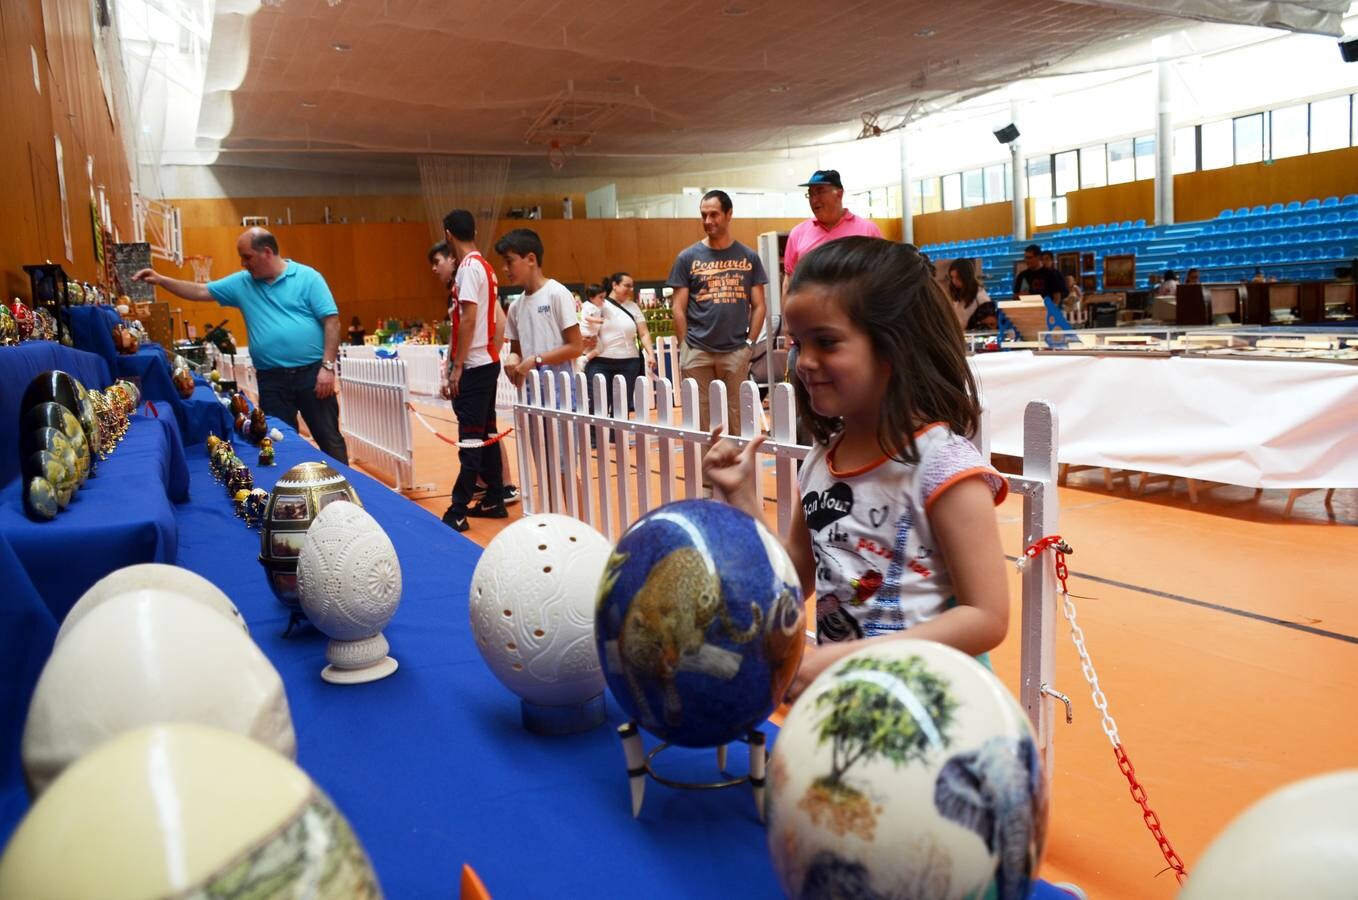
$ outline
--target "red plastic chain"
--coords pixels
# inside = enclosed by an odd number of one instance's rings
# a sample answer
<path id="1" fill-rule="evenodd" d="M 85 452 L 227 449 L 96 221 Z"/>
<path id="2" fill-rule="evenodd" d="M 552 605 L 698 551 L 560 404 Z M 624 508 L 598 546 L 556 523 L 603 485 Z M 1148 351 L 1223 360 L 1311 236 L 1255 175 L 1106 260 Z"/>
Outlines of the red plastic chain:
<path id="1" fill-rule="evenodd" d="M 1155 839 L 1164 858 L 1174 872 L 1178 883 L 1182 885 L 1186 879 L 1187 873 L 1183 862 L 1164 833 L 1158 816 L 1149 804 L 1146 791 L 1137 778 L 1132 764 L 1120 740 L 1115 740 L 1113 746 L 1114 754 L 1119 769 L 1127 780 L 1132 798 L 1141 807 L 1144 822 Z M 1069 574 L 1065 559 L 1066 554 L 1073 551 L 1060 535 L 1047 535 L 1025 549 L 1021 563 L 1026 563 L 1049 549 L 1054 551 L 1056 576 L 1060 583 L 1062 595 L 1070 602 L 1067 581 Z M 1073 606 L 1070 611 L 1072 626 L 1074 622 Z M 1117 734 L 1115 727 L 1110 737 Z M 1095 683 L 1096 694 L 1100 693 Z M 1105 709 L 1104 714 L 1111 720 Z"/>

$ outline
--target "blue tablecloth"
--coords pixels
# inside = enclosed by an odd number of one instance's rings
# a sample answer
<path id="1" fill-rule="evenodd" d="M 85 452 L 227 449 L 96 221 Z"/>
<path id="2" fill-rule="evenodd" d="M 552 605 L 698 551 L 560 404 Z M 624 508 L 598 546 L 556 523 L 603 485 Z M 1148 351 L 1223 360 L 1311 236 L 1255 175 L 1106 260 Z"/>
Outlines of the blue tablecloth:
<path id="1" fill-rule="evenodd" d="M 109 366 L 99 356 L 63 346 L 54 342 L 36 341 L 9 347 L 0 347 L 0 486 L 17 477 L 20 471 L 19 450 L 18 415 L 23 393 L 34 377 L 47 370 L 60 369 L 70 373 L 90 389 L 103 389 L 112 382 Z"/>
<path id="2" fill-rule="evenodd" d="M 97 354 L 103 358 L 112 370 L 119 355 L 113 340 L 112 334 L 114 327 L 122 321 L 116 310 L 110 306 L 85 305 L 69 307 L 69 319 L 73 343 L 76 348 Z"/>
<path id="3" fill-rule="evenodd" d="M 20 740 L 30 698 L 41 668 L 50 652 L 57 628 L 57 622 L 32 584 L 25 570 L 4 536 L 0 533 L 0 578 L 4 586 L 0 593 L 0 698 L 0 737 L 4 742 L 0 754 L 0 834 L 8 835 L 22 816 L 28 804 L 20 761 Z"/>
<path id="4" fill-rule="evenodd" d="M 14 479 L 0 493 L 0 532 L 8 541 L 55 620 L 59 622 L 81 594 L 102 576 L 123 566 L 143 562 L 174 562 L 177 554 L 179 531 L 172 504 L 187 498 L 188 472 L 177 428 L 166 407 L 161 407 L 161 417 L 133 416 L 129 431 L 107 460 L 99 463 L 95 474 L 77 491 L 68 508 L 50 522 L 32 522 L 23 512 L 21 479 Z"/>
<path id="5" fill-rule="evenodd" d="M 164 350 L 157 344 L 149 343 L 135 354 L 119 356 L 114 369 L 118 377 L 135 379 L 140 387 L 143 401 L 163 402 L 168 404 L 187 444 L 202 443 L 210 430 L 221 436 L 230 431 L 232 422 L 229 414 L 209 389 L 199 386 L 187 400 L 181 397 L 173 382 Z"/>
<path id="6" fill-rule="evenodd" d="M 372 859 L 386 895 L 394 898 L 447 896 L 455 892 L 462 863 L 473 864 L 496 899 L 551 896 L 778 897 L 779 893 L 749 790 L 681 792 L 650 783 L 641 820 L 632 820 L 623 752 L 614 729 L 623 719 L 609 698 L 609 722 L 583 735 L 553 738 L 531 735 L 520 726 L 518 700 L 493 678 L 476 649 L 468 621 L 468 588 L 481 548 L 380 483 L 324 456 L 275 419 L 286 438 L 276 445 L 277 467 L 258 468 L 253 449 L 238 441 L 238 453 L 252 468 L 256 485 L 269 489 L 292 464 L 325 459 L 350 479 L 370 513 L 383 525 L 400 555 L 404 589 L 402 605 L 385 632 L 400 668 L 393 676 L 372 684 L 344 688 L 321 681 L 327 639 L 309 627 L 282 639 L 288 615 L 271 593 L 258 562 L 259 536 L 234 515 L 225 489 L 211 478 L 203 446 L 187 447 L 193 500 L 178 507 L 179 563 L 207 577 L 230 595 L 249 622 L 252 636 L 284 677 L 299 744 L 299 762 L 345 813 Z M 715 753 L 677 748 L 665 753 L 664 766 L 681 778 L 710 778 Z M 730 767 L 738 771 L 746 764 L 741 744 L 731 747 Z M 1046 887 L 1032 896 L 1067 897 Z"/>

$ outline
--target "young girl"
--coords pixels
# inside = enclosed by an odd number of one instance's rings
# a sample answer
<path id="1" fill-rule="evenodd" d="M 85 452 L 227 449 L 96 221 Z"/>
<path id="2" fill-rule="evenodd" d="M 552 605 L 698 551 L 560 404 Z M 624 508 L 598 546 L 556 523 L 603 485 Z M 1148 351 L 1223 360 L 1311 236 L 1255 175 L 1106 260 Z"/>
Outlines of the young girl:
<path id="1" fill-rule="evenodd" d="M 821 245 L 802 259 L 792 279 L 784 309 L 786 329 L 798 351 L 795 386 L 799 411 L 816 444 L 799 473 L 801 508 L 795 512 L 787 546 L 807 595 L 816 590 L 818 646 L 807 651 L 789 696 L 794 699 L 827 666 L 859 648 L 858 638 L 929 638 L 976 656 L 998 645 L 1007 633 L 1009 600 L 1004 558 L 993 508 L 1007 493 L 1007 482 L 990 468 L 967 438 L 978 427 L 979 403 L 951 305 L 913 247 L 873 238 L 851 237 Z M 760 518 L 755 452 L 763 437 L 757 437 L 742 449 L 724 440 L 706 455 L 705 474 L 726 501 Z"/>

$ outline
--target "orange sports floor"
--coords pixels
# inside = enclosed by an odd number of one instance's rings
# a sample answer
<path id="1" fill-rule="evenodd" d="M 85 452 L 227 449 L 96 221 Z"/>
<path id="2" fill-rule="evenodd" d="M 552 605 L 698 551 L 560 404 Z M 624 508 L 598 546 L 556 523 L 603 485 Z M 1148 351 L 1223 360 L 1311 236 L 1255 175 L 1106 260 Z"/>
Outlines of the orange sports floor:
<path id="1" fill-rule="evenodd" d="M 1108 493 L 1097 470 L 1074 475 L 1060 493 L 1060 530 L 1076 551 L 1068 560 L 1076 602 L 1087 645 L 1131 761 L 1166 832 L 1189 871 L 1214 836 L 1249 803 L 1292 780 L 1353 765 L 1358 723 L 1353 714 L 1358 672 L 1358 490 L 1337 491 L 1329 511 L 1320 492 L 1304 495 L 1284 520 L 1285 491 L 1266 491 L 1257 501 L 1252 490 L 1223 486 L 1201 493 L 1197 506 L 1190 503 L 1182 482 L 1134 497 L 1124 488 Z M 1177 887 L 1127 790 L 1091 702 L 1065 620 L 1057 622 L 1057 688 L 1072 697 L 1075 723 L 1058 726 L 1050 821 L 1041 877 L 1078 884 L 1092 898 L 1168 898 Z M 456 451 L 414 423 L 417 483 L 433 483 L 435 491 L 412 499 L 435 516 L 442 515 L 457 468 Z M 991 655 L 1001 678 L 1017 691 L 1019 578 L 1012 576 L 1011 638 Z M 999 508 L 1005 552 L 1019 554 L 1021 499 L 1013 497 Z M 523 513 L 517 505 L 508 520 L 474 520 L 468 537 L 483 545 Z M 456 432 L 448 405 L 419 404 L 443 435 Z"/>

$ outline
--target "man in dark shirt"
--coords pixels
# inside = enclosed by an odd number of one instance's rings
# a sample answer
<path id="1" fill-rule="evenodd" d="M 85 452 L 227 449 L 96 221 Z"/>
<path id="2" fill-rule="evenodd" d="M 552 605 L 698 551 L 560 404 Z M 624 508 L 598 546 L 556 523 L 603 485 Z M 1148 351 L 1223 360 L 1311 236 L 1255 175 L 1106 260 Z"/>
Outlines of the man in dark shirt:
<path id="1" fill-rule="evenodd" d="M 1036 295 L 1060 301 L 1066 296 L 1067 290 L 1064 278 L 1055 268 L 1041 264 L 1043 254 L 1039 245 L 1030 243 L 1024 250 L 1024 268 L 1019 271 L 1013 282 L 1013 292 L 1016 297 L 1022 295 Z"/>

